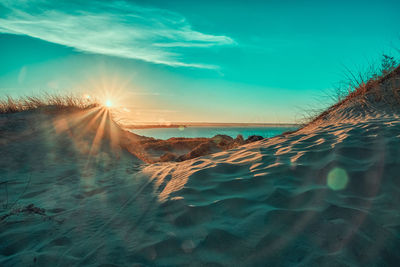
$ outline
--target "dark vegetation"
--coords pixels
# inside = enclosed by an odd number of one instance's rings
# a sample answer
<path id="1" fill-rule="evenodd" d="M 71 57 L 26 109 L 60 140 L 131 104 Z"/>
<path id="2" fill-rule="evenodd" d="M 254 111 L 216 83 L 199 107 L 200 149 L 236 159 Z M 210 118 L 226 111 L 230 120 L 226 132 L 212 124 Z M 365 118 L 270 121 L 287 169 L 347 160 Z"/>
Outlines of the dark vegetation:
<path id="1" fill-rule="evenodd" d="M 355 96 L 361 94 L 365 94 L 368 89 L 378 84 L 388 75 L 395 70 L 398 65 L 398 63 L 394 57 L 389 55 L 383 54 L 381 59 L 381 63 L 377 66 L 376 64 L 372 64 L 364 71 L 359 71 L 357 74 L 346 68 L 345 81 L 341 82 L 339 86 L 336 89 L 337 98 L 337 102 L 340 102 L 344 100 Z"/>
<path id="2" fill-rule="evenodd" d="M 27 214 L 32 214 L 39 215 L 45 217 L 46 217 L 45 209 L 37 207 L 33 204 L 32 203 L 25 206 L 22 206 L 18 203 L 22 196 L 26 193 L 29 186 L 31 182 L 32 174 L 30 174 L 30 175 L 22 193 L 16 198 L 16 200 L 11 203 L 9 202 L 8 195 L 8 185 L 9 181 L 4 181 L 0 182 L 0 189 L 2 185 L 3 187 L 4 185 L 4 194 L 5 198 L 4 202 L 0 207 L 0 223 L 1 223 L 6 220 L 11 216 L 16 215 L 18 215 L 22 213 Z"/>

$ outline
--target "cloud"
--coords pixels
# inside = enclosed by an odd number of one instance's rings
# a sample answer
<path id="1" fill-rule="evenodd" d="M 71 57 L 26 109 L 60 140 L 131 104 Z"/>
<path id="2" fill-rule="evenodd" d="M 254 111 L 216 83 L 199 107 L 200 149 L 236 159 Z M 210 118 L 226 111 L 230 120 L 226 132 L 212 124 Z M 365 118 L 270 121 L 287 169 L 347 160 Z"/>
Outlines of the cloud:
<path id="1" fill-rule="evenodd" d="M 165 65 L 202 68 L 214 68 L 215 66 L 184 61 L 184 48 L 204 48 L 208 47 L 235 44 L 234 40 L 226 36 L 208 34 L 193 30 L 191 26 L 183 16 L 177 13 L 162 9 L 145 7 L 133 3 L 122 1 L 61 1 L 39 0 L 0 0 L 0 32 L 25 35 L 74 48 L 81 51 L 134 59 Z M 180 47 L 182 51 L 177 53 Z"/>

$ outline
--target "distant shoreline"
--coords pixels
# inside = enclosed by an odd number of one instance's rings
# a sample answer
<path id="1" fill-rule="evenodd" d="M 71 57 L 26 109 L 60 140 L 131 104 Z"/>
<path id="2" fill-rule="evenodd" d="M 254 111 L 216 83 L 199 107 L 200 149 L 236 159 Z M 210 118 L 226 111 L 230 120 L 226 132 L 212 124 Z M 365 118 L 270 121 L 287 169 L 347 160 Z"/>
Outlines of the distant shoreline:
<path id="1" fill-rule="evenodd" d="M 300 125 L 301 124 L 279 123 L 200 123 L 195 123 L 181 122 L 183 123 L 161 124 L 153 124 L 129 125 L 124 125 L 123 127 L 127 129 L 140 129 L 163 128 L 177 128 L 182 127 L 186 128 L 191 127 L 299 127 Z"/>

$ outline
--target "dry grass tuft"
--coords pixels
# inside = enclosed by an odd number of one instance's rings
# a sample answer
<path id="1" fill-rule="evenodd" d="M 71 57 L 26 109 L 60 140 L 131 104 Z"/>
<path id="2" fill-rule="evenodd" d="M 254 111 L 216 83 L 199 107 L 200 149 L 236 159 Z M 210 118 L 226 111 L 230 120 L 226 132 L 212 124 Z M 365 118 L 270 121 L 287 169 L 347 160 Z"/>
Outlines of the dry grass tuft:
<path id="1" fill-rule="evenodd" d="M 356 102 L 364 106 L 371 100 L 372 95 L 375 101 L 385 101 L 387 92 L 381 89 L 386 82 L 391 79 L 400 75 L 400 65 L 391 57 L 383 55 L 382 66 L 378 68 L 371 66 L 368 72 L 363 74 L 361 72 L 356 75 L 349 70 L 347 76 L 347 90 L 344 91 L 338 87 L 338 102 L 316 116 L 311 116 L 308 123 L 312 123 L 326 117 L 327 115 L 341 106 L 352 102 Z M 400 96 L 398 97 L 399 92 L 394 84 L 392 95 L 398 102 L 400 105 Z"/>
<path id="2" fill-rule="evenodd" d="M 59 111 L 69 109 L 76 109 L 81 110 L 88 109 L 99 106 L 99 103 L 94 99 L 88 99 L 83 97 L 79 97 L 74 95 L 57 95 L 45 94 L 41 96 L 14 98 L 8 96 L 4 99 L 0 99 L 0 114 L 6 114 L 38 109 L 41 108 L 50 108 L 54 111 Z"/>

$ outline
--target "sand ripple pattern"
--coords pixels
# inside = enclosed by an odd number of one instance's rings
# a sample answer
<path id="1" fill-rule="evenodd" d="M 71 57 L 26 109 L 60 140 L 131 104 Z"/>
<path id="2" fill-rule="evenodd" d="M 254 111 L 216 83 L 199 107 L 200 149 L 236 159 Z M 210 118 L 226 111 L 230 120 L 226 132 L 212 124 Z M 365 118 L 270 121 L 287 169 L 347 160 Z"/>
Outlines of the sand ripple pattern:
<path id="1" fill-rule="evenodd" d="M 161 163 L 133 168 L 125 158 L 92 163 L 90 170 L 80 165 L 81 159 L 67 159 L 58 154 L 44 156 L 48 157 L 46 166 L 41 167 L 38 160 L 29 188 L 17 204 L 22 206 L 31 203 L 46 210 L 46 216 L 23 213 L 15 215 L 0 223 L 0 266 L 28 266 L 32 264 L 56 266 L 163 266 L 396 266 L 400 261 L 400 176 L 400 121 L 388 118 L 323 126 L 250 144 L 239 148 L 180 163 Z M 17 196 L 25 188 L 27 159 L 13 159 L 20 173 L 16 173 L 14 168 L 1 165 L 8 183 L 9 194 Z M 73 152 L 64 145 L 66 154 Z"/>
<path id="2" fill-rule="evenodd" d="M 168 176 L 169 182 L 157 189 L 161 204 L 157 219 L 165 222 L 163 229 L 175 234 L 147 248 L 157 254 L 157 262 L 174 265 L 187 264 L 233 266 L 394 266 L 400 261 L 399 247 L 400 221 L 399 211 L 400 121 L 391 119 L 378 119 L 360 122 L 356 125 L 352 122 L 320 127 L 311 131 L 304 130 L 284 137 L 278 137 L 207 157 L 173 165 L 150 166 L 147 171 L 153 171 L 153 178 L 159 182 Z M 347 181 L 342 190 L 329 185 L 328 177 L 334 169 L 339 169 L 346 175 Z M 168 253 L 162 250 L 168 246 Z M 158 167 L 159 173 L 154 172 Z"/>

